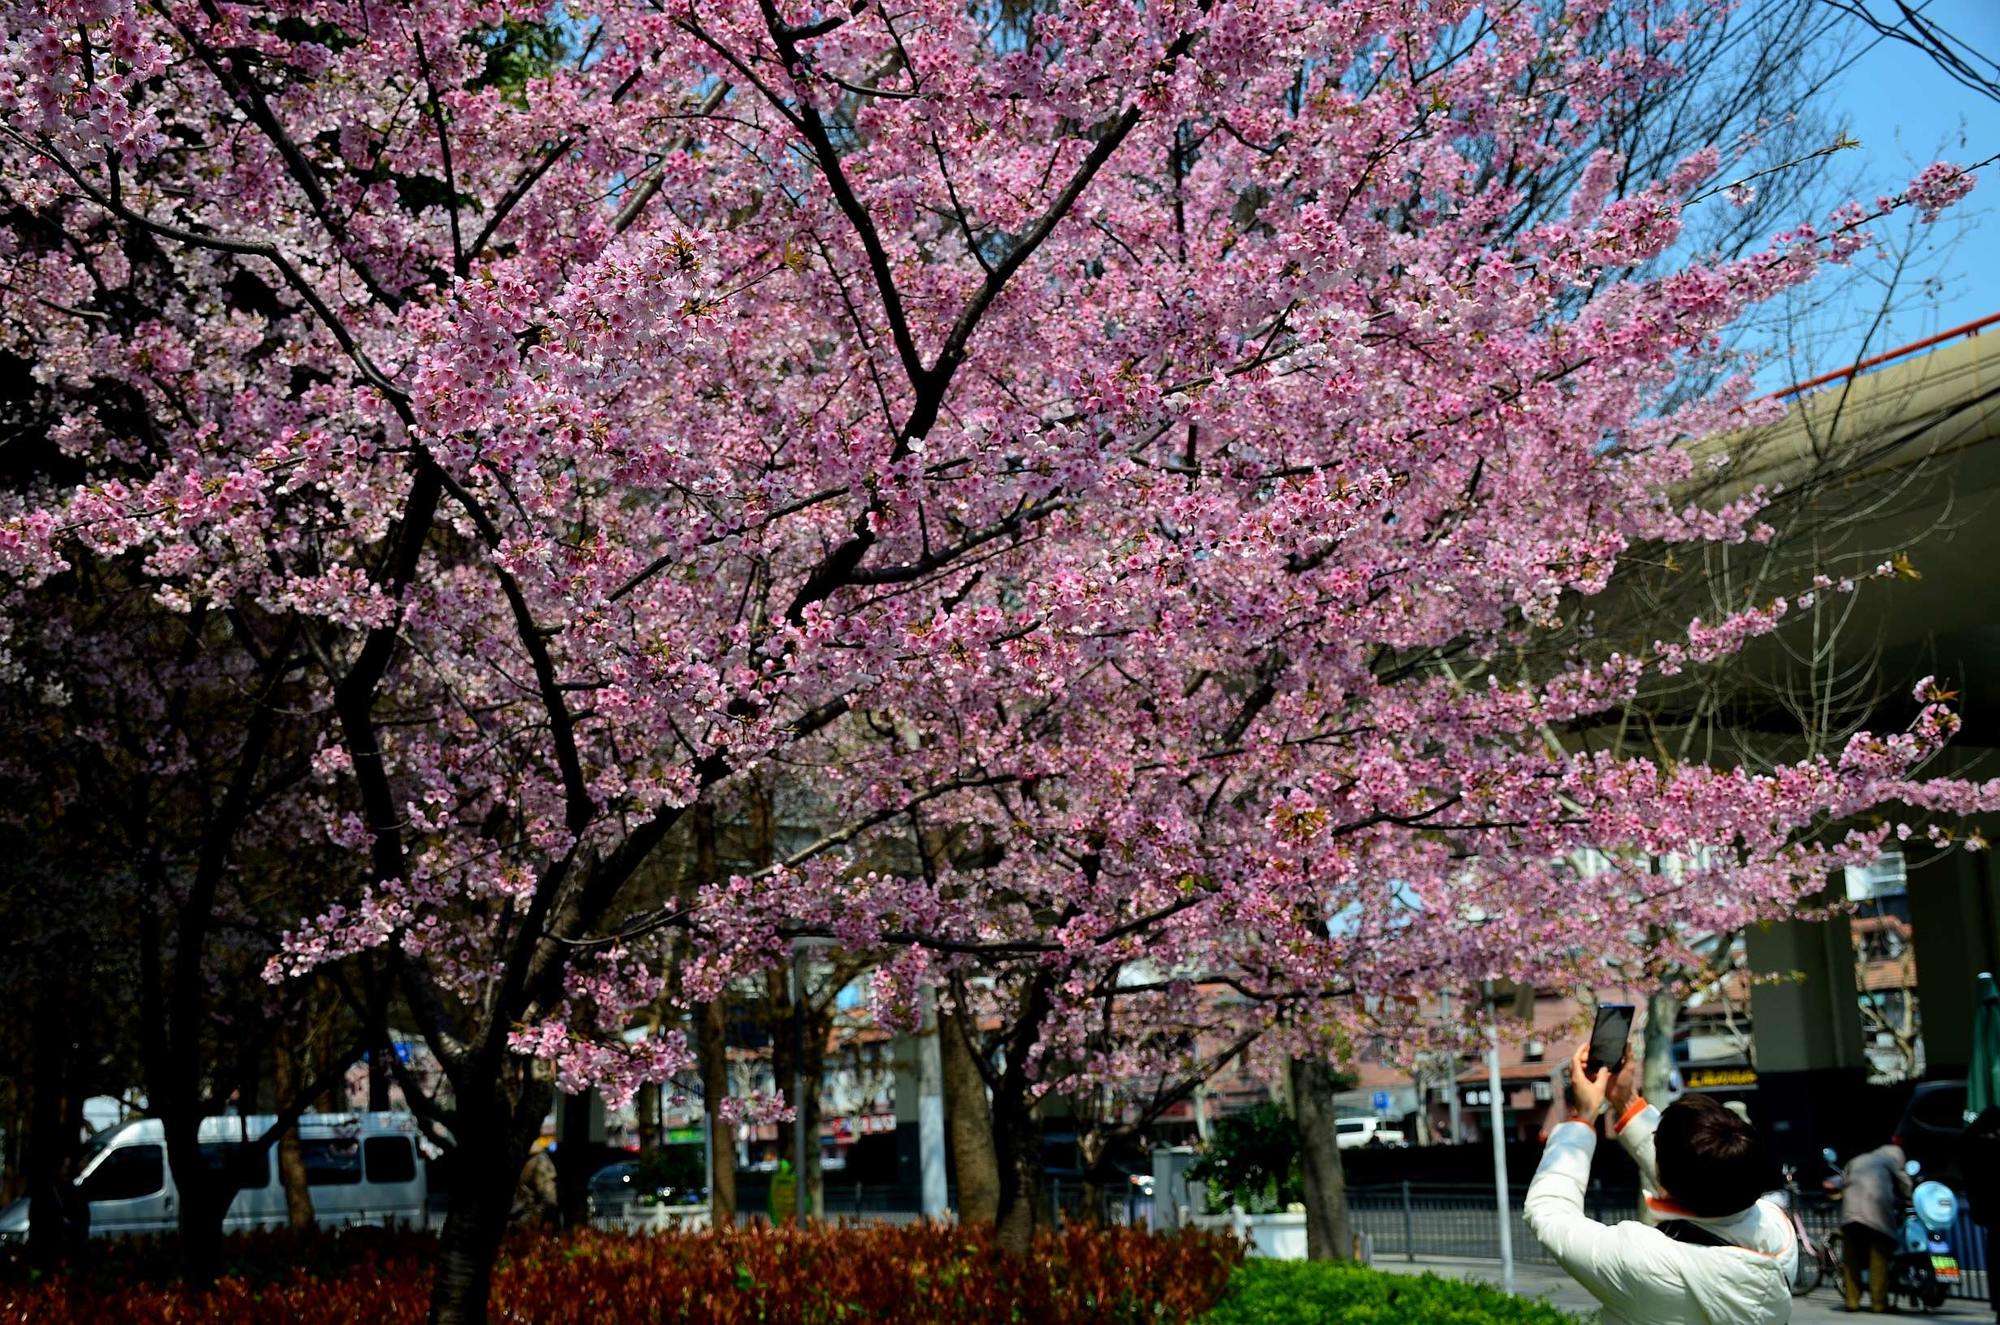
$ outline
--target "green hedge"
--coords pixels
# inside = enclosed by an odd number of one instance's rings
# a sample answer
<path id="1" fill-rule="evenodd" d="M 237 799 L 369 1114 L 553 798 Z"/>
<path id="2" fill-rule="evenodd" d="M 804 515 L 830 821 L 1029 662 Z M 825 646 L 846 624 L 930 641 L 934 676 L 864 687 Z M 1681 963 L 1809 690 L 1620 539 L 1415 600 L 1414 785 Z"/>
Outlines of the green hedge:
<path id="1" fill-rule="evenodd" d="M 1333 1263 L 1250 1260 L 1235 1272 L 1224 1300 L 1206 1317 L 1207 1325 L 1578 1325 L 1577 1318 L 1540 1303 L 1512 1297 L 1486 1285 L 1439 1278 L 1433 1275 L 1410 1276 Z"/>

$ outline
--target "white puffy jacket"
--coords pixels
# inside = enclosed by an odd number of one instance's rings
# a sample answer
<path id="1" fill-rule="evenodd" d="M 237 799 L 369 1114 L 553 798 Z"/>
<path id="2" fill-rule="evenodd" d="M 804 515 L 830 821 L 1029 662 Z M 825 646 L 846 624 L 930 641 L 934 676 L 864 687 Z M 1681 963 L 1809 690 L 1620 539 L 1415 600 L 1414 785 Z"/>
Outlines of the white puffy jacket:
<path id="1" fill-rule="evenodd" d="M 1766 1199 L 1728 1218 L 1693 1220 L 1732 1246 L 1714 1247 L 1676 1241 L 1659 1229 L 1634 1220 L 1606 1226 L 1585 1214 L 1584 1198 L 1596 1142 L 1594 1128 L 1573 1120 L 1554 1129 L 1527 1195 L 1525 1215 L 1529 1228 L 1560 1265 L 1605 1306 L 1604 1325 L 1782 1325 L 1792 1319 L 1790 1283 L 1798 1250 L 1789 1220 L 1778 1206 Z M 1689 1218 L 1660 1200 L 1653 1141 L 1660 1111 L 1636 1102 L 1615 1131 L 1637 1164 L 1648 1206 L 1661 1215 Z"/>

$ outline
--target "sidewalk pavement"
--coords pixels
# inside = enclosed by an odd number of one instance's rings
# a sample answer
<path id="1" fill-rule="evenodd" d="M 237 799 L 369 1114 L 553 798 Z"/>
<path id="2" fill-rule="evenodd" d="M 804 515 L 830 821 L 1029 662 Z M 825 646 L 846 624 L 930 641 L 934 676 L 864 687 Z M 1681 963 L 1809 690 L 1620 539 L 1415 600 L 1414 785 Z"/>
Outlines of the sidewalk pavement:
<path id="1" fill-rule="evenodd" d="M 1556 1267 L 1538 1264 L 1522 1264 L 1516 1266 L 1516 1290 L 1519 1296 L 1544 1299 L 1561 1309 L 1592 1319 L 1598 1306 L 1583 1288 Z M 1445 1277 L 1473 1280 L 1499 1285 L 1502 1270 L 1498 1261 L 1418 1256 L 1413 1263 L 1395 1254 L 1376 1258 L 1375 1269 L 1412 1274 L 1432 1273 Z M 1794 1299 L 1793 1325 L 1831 1325 L 1835 1322 L 1853 1323 L 1874 1318 L 1865 1313 L 1850 1316 L 1844 1309 L 1837 1284 L 1828 1282 L 1807 1295 Z M 1953 1299 L 1936 1313 L 1897 1313 L 1902 1319 L 1950 1321 L 1964 1325 L 1992 1319 L 1991 1308 L 1980 1302 Z"/>

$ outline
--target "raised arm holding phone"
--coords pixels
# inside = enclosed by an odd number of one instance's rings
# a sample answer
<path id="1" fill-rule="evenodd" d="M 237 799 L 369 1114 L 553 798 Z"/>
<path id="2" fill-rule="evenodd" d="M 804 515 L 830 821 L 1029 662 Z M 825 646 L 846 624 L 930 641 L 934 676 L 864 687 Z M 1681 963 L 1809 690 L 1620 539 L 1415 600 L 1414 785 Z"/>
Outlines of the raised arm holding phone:
<path id="1" fill-rule="evenodd" d="M 1570 1063 L 1571 1118 L 1553 1130 L 1526 1198 L 1526 1219 L 1532 1231 L 1557 1262 L 1605 1306 L 1604 1325 L 1774 1325 L 1791 1320 L 1790 1280 L 1797 1257 L 1795 1237 L 1781 1209 L 1761 1196 L 1776 1185 L 1760 1140 L 1750 1125 L 1705 1096 L 1687 1096 L 1662 1112 L 1639 1097 L 1633 1056 L 1608 1032 L 1579 1043 Z M 1653 1226 L 1634 1220 L 1606 1225 L 1587 1216 L 1584 1203 L 1601 1116 L 1636 1163 L 1648 1208 L 1662 1220 Z"/>

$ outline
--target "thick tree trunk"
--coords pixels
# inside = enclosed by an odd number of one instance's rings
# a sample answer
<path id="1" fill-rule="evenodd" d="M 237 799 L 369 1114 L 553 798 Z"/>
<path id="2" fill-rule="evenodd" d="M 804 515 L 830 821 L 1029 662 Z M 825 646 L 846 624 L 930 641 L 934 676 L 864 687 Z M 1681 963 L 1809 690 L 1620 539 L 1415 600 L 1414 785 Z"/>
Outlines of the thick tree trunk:
<path id="1" fill-rule="evenodd" d="M 800 1013 L 805 1023 L 805 1033 L 801 1042 L 799 1064 L 801 1098 L 796 1103 L 800 1125 L 805 1129 L 806 1170 L 799 1180 L 806 1184 L 808 1210 L 815 1217 L 825 1217 L 824 1182 L 821 1136 L 822 1112 L 821 1098 L 826 1066 L 826 1046 L 830 1028 L 821 1018 L 815 1015 L 809 1001 L 802 1005 Z"/>
<path id="2" fill-rule="evenodd" d="M 1042 1188 L 1041 1126 L 1023 1092 L 1002 1089 L 993 1100 L 993 1133 L 999 1176 L 996 1218 L 996 1244 L 1004 1251 L 1025 1257 L 1031 1250 L 1034 1229 L 1040 1215 Z"/>
<path id="3" fill-rule="evenodd" d="M 720 1229 L 734 1226 L 736 1216 L 736 1157 L 734 1128 L 721 1117 L 722 1104 L 728 1097 L 730 1088 L 726 1038 L 728 1005 L 723 997 L 696 1006 L 695 1013 L 699 1065 L 710 1140 L 711 1170 L 709 1177 L 711 1225 Z"/>
<path id="4" fill-rule="evenodd" d="M 548 1083 L 534 1080 L 513 1083 L 527 1098 L 510 1106 L 503 1081 L 493 1079 L 488 1090 L 473 1090 L 463 1082 L 452 1083 L 461 1102 L 454 1116 L 458 1145 L 454 1153 L 450 1202 L 439 1240 L 430 1311 L 431 1325 L 484 1325 L 488 1319 L 491 1278 L 508 1226 L 513 1199 L 535 1135 L 554 1095 Z"/>
<path id="5" fill-rule="evenodd" d="M 32 1007 L 32 1058 L 28 1079 L 28 1130 L 23 1149 L 23 1170 L 30 1202 L 29 1255 L 33 1264 L 47 1269 L 80 1248 L 85 1229 L 77 1226 L 79 1211 L 87 1218 L 87 1208 L 72 1189 L 71 1159 L 76 1150 L 76 1134 L 64 1135 L 72 1105 L 70 1022 L 59 978 L 45 978 Z"/>
<path id="6" fill-rule="evenodd" d="M 277 1169 L 286 1204 L 288 1226 L 296 1230 L 308 1229 L 314 1225 L 316 1215 L 309 1189 L 297 1124 L 293 1123 L 281 1132 L 277 1141 Z M 287 1108 L 300 1088 L 294 1051 L 288 1030 L 281 1030 L 275 1042 L 272 1064 L 274 1088 L 279 1109 Z"/>
<path id="7" fill-rule="evenodd" d="M 796 1152 L 795 1137 L 801 1103 L 795 1074 L 799 1065 L 800 1032 L 797 1020 L 798 1010 L 790 996 L 790 977 L 784 968 L 767 972 L 765 984 L 765 1002 L 770 1030 L 770 1058 L 774 1084 L 794 1110 L 791 1119 L 779 1119 L 775 1124 L 777 1156 L 780 1165 L 791 1169 Z M 773 1208 L 768 1212 L 773 1220 L 795 1218 L 795 1204 L 782 1210 Z M 795 1183 L 804 1181 L 803 1175 L 794 1172 Z"/>
<path id="8" fill-rule="evenodd" d="M 1293 1059 L 1291 1065 L 1293 1107 L 1299 1135 L 1306 1216 L 1307 1256 L 1309 1260 L 1346 1260 L 1353 1255 L 1353 1237 L 1347 1204 L 1343 1167 L 1336 1141 L 1334 1072 L 1321 1060 Z"/>
<path id="9" fill-rule="evenodd" d="M 999 1206 L 999 1178 L 992 1119 L 985 1081 L 974 1056 L 971 1028 L 957 1014 L 940 1010 L 938 1018 L 942 1079 L 947 1125 L 958 1186 L 958 1217 L 961 1223 L 995 1223 Z"/>
<path id="10" fill-rule="evenodd" d="M 1647 1099 L 1664 1103 L 1668 1097 L 1673 1066 L 1673 1042 L 1681 999 L 1672 988 L 1662 987 L 1649 994 L 1644 1030 L 1641 1093 Z"/>
<path id="11" fill-rule="evenodd" d="M 1077 1140 L 1079 1169 L 1081 1173 L 1080 1208 L 1078 1214 L 1078 1223 L 1094 1226 L 1102 1224 L 1107 1192 L 1105 1161 L 1108 1150 L 1108 1137 L 1102 1124 L 1092 1123 L 1079 1127 Z"/>
<path id="12" fill-rule="evenodd" d="M 204 1112 L 198 1096 L 161 1113 L 168 1159 L 177 1195 L 177 1225 L 184 1270 L 190 1280 L 198 1284 L 211 1282 L 221 1270 L 223 1221 L 237 1192 L 226 1166 L 211 1169 L 199 1146 L 199 1127 Z"/>
<path id="13" fill-rule="evenodd" d="M 693 1010 L 698 1060 L 709 1139 L 710 1167 L 708 1178 L 711 1227 L 724 1229 L 734 1227 L 737 1212 L 735 1136 L 733 1126 L 723 1120 L 721 1110 L 731 1091 L 727 1041 L 729 997 L 725 988 L 712 1000 L 696 1004 Z M 693 808 L 691 823 L 696 852 L 695 877 L 697 884 L 715 880 L 719 872 L 715 810 L 711 804 L 699 803 Z"/>
<path id="14" fill-rule="evenodd" d="M 660 1145 L 662 1125 L 661 1088 L 657 1084 L 647 1083 L 640 1088 L 634 1099 L 639 1147 L 641 1157 L 649 1159 L 657 1153 Z M 658 1034 L 657 1023 L 652 1030 Z"/>
<path id="15" fill-rule="evenodd" d="M 999 1176 L 995 1242 L 1002 1251 L 1025 1256 L 1031 1249 L 1034 1227 L 1041 1217 L 1043 1166 L 1041 1127 L 1029 1095 L 1028 1067 L 1043 1024 L 1051 1009 L 1054 974 L 1044 969 L 1030 979 L 1006 1046 L 1006 1065 L 992 1096 L 993 1141 Z"/>

